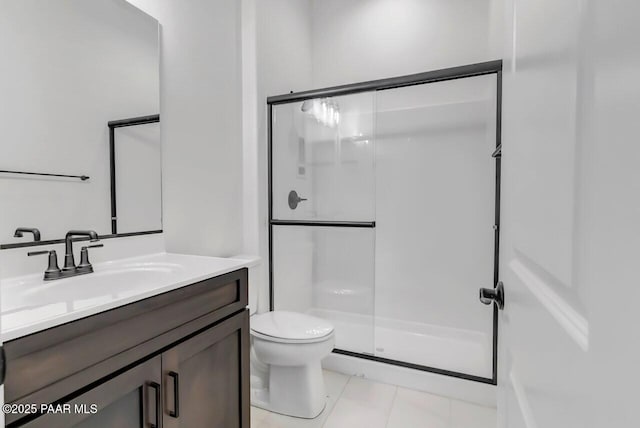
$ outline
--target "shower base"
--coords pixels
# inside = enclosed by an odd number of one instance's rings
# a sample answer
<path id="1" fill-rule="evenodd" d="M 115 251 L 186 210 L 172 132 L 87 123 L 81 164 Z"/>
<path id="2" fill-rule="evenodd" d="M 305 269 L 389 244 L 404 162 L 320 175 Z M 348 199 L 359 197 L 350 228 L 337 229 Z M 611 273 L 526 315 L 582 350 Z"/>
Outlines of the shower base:
<path id="1" fill-rule="evenodd" d="M 331 321 L 335 325 L 336 348 L 342 350 L 428 367 L 487 378 L 492 377 L 492 339 L 489 335 L 479 332 L 418 323 L 324 309 L 314 308 L 306 313 Z"/>

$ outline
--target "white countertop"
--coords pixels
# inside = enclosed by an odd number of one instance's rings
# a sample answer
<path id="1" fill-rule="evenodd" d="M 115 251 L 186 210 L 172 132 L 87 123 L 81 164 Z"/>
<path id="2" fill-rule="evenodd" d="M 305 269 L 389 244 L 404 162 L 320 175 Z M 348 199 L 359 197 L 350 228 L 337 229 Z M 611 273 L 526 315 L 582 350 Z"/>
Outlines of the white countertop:
<path id="1" fill-rule="evenodd" d="M 253 266 L 259 262 L 258 258 L 236 259 L 185 255 L 165 253 L 148 255 L 94 264 L 94 273 L 60 280 L 44 281 L 41 273 L 0 280 L 1 304 L 1 339 L 5 342 L 62 324 L 118 307 L 185 286 L 200 281 L 246 267 Z"/>

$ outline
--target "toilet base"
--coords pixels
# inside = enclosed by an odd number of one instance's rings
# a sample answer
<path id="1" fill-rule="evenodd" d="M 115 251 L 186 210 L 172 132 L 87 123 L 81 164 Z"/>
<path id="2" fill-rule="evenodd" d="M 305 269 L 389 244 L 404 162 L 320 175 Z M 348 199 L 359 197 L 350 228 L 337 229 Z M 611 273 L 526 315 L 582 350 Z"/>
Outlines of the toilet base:
<path id="1" fill-rule="evenodd" d="M 322 413 L 326 404 L 326 397 L 320 360 L 303 366 L 281 366 L 269 365 L 268 388 L 260 388 L 261 385 L 257 384 L 251 389 L 251 404 L 257 407 L 280 414 L 307 419 L 313 419 Z"/>

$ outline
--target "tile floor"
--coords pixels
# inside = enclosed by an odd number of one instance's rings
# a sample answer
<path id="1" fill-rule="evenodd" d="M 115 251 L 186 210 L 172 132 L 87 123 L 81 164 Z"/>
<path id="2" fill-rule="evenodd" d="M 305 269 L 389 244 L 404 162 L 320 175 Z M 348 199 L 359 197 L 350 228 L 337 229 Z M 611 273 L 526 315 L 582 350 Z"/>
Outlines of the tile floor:
<path id="1" fill-rule="evenodd" d="M 328 397 L 327 405 L 323 413 L 313 420 L 293 418 L 269 412 L 255 407 L 251 407 L 252 428 L 419 428 L 496 428 L 496 410 L 431 394 L 380 383 L 357 377 L 352 377 L 330 371 L 324 371 L 326 392 Z"/>

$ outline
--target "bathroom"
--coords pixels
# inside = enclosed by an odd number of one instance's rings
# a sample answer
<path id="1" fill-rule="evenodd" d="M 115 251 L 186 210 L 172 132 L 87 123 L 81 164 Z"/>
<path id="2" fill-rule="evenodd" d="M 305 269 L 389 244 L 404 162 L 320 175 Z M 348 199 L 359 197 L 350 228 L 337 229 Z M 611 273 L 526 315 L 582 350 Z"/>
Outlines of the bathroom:
<path id="1" fill-rule="evenodd" d="M 3 424 L 10 427 L 223 427 L 512 428 L 631 427 L 640 424 L 636 400 L 640 347 L 636 342 L 640 232 L 639 165 L 640 63 L 640 5 L 630 0 L 182 0 L 4 0 L 0 5 L 0 196 L 0 322 Z"/>

